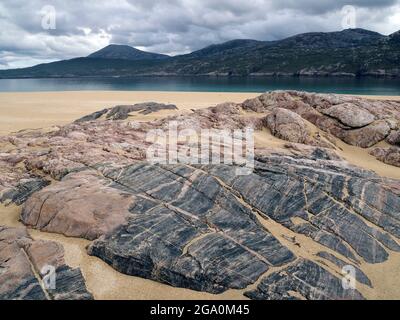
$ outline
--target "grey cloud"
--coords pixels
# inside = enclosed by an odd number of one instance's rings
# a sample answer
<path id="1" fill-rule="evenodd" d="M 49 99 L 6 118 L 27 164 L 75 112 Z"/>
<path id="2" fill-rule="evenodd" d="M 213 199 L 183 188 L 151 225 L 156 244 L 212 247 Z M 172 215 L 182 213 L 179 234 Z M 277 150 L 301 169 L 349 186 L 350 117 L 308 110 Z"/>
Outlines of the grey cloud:
<path id="1" fill-rule="evenodd" d="M 0 68 L 31 65 L 37 63 L 86 55 L 110 43 L 128 44 L 150 51 L 171 54 L 179 54 L 195 50 L 211 44 L 238 38 L 250 38 L 262 40 L 275 40 L 299 33 L 313 31 L 332 31 L 341 29 L 341 8 L 345 5 L 356 6 L 358 26 L 387 34 L 399 30 L 400 0 L 330 0 L 326 1 L 312 0 L 176 0 L 169 1 L 153 0 L 119 0 L 111 1 L 77 0 L 68 1 L 58 0 L 33 0 L 28 2 L 20 0 L 2 0 L 0 4 Z M 53 5 L 57 13 L 57 30 L 43 30 L 41 26 L 42 15 L 41 10 L 44 5 Z"/>

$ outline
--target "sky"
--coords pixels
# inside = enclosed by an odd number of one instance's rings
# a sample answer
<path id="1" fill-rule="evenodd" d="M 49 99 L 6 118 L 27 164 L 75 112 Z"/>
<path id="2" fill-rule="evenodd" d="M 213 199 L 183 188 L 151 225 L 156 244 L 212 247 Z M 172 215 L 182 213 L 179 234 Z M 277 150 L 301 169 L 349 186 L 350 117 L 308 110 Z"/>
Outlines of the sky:
<path id="1" fill-rule="evenodd" d="M 0 0 L 0 69 L 16 68 L 30 66 L 40 63 L 85 56 L 110 44 L 127 44 L 142 50 L 173 55 L 187 53 L 214 44 L 236 39 L 277 40 L 300 33 L 319 31 L 338 31 L 351 27 L 364 28 L 387 35 L 400 30 L 400 0 L 210 0 L 107 0 L 53 0 Z"/>

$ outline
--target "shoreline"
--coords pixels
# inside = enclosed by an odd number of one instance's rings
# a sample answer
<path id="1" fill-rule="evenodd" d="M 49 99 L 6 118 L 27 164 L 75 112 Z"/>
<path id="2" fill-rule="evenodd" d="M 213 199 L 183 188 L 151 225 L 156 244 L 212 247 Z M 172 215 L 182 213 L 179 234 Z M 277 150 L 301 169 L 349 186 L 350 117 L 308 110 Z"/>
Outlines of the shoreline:
<path id="1" fill-rule="evenodd" d="M 239 103 L 257 96 L 263 93 L 227 92 L 205 92 L 149 91 L 45 91 L 41 92 L 0 92 L 0 136 L 23 130 L 43 129 L 66 124 L 93 112 L 117 105 L 126 104 L 132 104 L 144 102 L 154 102 L 174 104 L 179 108 L 178 112 L 187 112 L 191 110 L 214 106 L 220 103 L 229 102 Z M 346 96 L 354 96 L 376 100 L 389 100 L 400 101 L 400 96 L 356 95 L 343 94 Z"/>
<path id="2" fill-rule="evenodd" d="M 39 130 L 47 131 L 72 122 L 84 116 L 100 110 L 118 105 L 131 104 L 146 102 L 156 102 L 176 105 L 179 110 L 166 110 L 146 115 L 135 115 L 135 121 L 152 121 L 172 115 L 187 113 L 192 110 L 205 108 L 226 102 L 240 103 L 248 99 L 254 98 L 263 93 L 245 93 L 237 92 L 233 93 L 217 92 L 179 92 L 157 91 L 59 91 L 54 92 L 4 93 L 0 93 L 0 136 L 6 135 L 20 131 Z M 400 179 L 400 169 L 382 162 L 368 154 L 369 150 L 356 147 L 339 142 L 344 150 L 338 153 L 351 164 L 376 172 L 379 175 L 391 178 Z M 348 96 L 355 96 L 375 100 L 387 100 L 400 101 L 400 96 L 378 96 L 344 95 Z M 271 143 L 272 134 L 266 133 L 263 139 L 267 144 Z"/>
<path id="3" fill-rule="evenodd" d="M 336 78 L 351 79 L 391 79 L 396 80 L 400 79 L 400 74 L 396 73 L 367 72 L 363 74 L 358 74 L 351 72 L 314 72 L 312 71 L 308 73 L 294 72 L 278 72 L 272 71 L 270 72 L 266 72 L 243 74 L 216 73 L 194 74 L 189 74 L 167 73 L 162 72 L 158 73 L 146 73 L 123 76 L 115 75 L 92 75 L 54 76 L 38 76 L 40 77 L 28 76 L 4 77 L 0 76 L 0 80 L 42 79 L 98 79 L 109 78 L 125 79 L 143 77 L 166 77 L 164 78 L 173 77 L 199 77 L 222 78 L 261 78 L 259 77 L 272 78 L 329 78 L 338 79 Z M 0 72 L 3 71 L 7 72 L 16 69 L 0 69 Z M 58 61 L 54 61 L 49 63 L 60 62 Z"/>

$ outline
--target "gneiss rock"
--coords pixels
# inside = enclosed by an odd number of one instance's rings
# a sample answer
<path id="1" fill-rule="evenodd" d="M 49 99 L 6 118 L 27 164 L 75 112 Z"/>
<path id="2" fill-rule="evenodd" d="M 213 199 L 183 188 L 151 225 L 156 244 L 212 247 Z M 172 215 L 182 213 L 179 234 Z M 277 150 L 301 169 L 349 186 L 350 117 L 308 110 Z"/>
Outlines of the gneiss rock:
<path id="1" fill-rule="evenodd" d="M 309 123 L 296 113 L 289 110 L 280 108 L 276 108 L 273 112 L 266 117 L 266 126 L 270 129 L 272 134 L 277 137 L 281 139 L 296 143 L 325 147 L 326 148 L 334 146 L 325 141 L 318 135 L 314 136 Z"/>
<path id="2" fill-rule="evenodd" d="M 100 118 L 108 112 L 109 112 L 110 109 L 107 108 L 99 111 L 97 111 L 89 115 L 87 115 L 79 119 L 75 120 L 75 123 L 79 123 L 83 122 L 92 121 L 96 120 Z"/>
<path id="3" fill-rule="evenodd" d="M 375 119 L 375 117 L 365 109 L 358 107 L 353 104 L 349 103 L 342 103 L 344 104 L 335 105 L 327 109 L 321 110 L 322 113 L 331 117 L 335 118 L 345 125 L 349 126 L 353 128 L 358 128 L 363 127 L 372 123 Z"/>
<path id="4" fill-rule="evenodd" d="M 76 174 L 72 174 L 68 175 L 64 178 L 62 183 L 53 184 L 34 194 L 30 197 L 24 205 L 21 215 L 21 219 L 25 225 L 34 227 L 46 232 L 56 232 L 67 236 L 80 237 L 92 240 L 124 223 L 129 213 L 128 208 L 133 200 L 130 194 L 107 185 L 109 181 L 100 177 L 96 171 L 87 170 Z"/>
<path id="5" fill-rule="evenodd" d="M 387 142 L 393 145 L 395 145 L 400 146 L 400 130 L 396 130 L 398 131 L 392 131 L 388 137 L 387 140 Z"/>
<path id="6" fill-rule="evenodd" d="M 139 112 L 144 115 L 156 112 L 163 110 L 177 110 L 177 106 L 170 104 L 161 104 L 153 102 L 146 103 L 142 103 L 133 105 L 124 105 L 116 106 L 112 108 L 104 109 L 102 110 L 83 117 L 75 121 L 75 123 L 79 123 L 89 121 L 93 121 L 98 119 L 105 115 L 105 118 L 111 120 L 123 120 L 127 119 L 132 112 Z"/>
<path id="7" fill-rule="evenodd" d="M 330 94 L 316 94 L 293 91 L 277 91 L 267 93 L 256 98 L 245 101 L 241 106 L 246 110 L 250 110 L 260 113 L 270 112 L 280 108 L 287 109 L 296 113 L 306 120 L 312 123 L 320 129 L 344 141 L 349 144 L 359 146 L 365 148 L 370 147 L 387 138 L 391 131 L 397 127 L 400 122 L 400 114 L 399 103 L 394 101 L 376 101 L 352 97 L 342 96 Z M 292 122 L 295 127 L 298 122 L 297 120 Z"/>
<path id="8" fill-rule="evenodd" d="M 89 249 L 90 254 L 100 257 L 119 271 L 128 274 L 152 279 L 176 286 L 217 293 L 230 288 L 243 288 L 252 283 L 271 266 L 278 266 L 293 260 L 294 255 L 262 227 L 251 211 L 220 185 L 216 179 L 196 169 L 182 165 L 161 167 L 144 163 L 140 163 L 120 169 L 102 168 L 102 176 L 98 175 L 99 183 L 107 184 L 108 188 L 114 188 L 115 192 L 125 196 L 130 202 L 130 207 L 118 206 L 121 217 L 129 217 L 114 231 L 110 231 L 93 243 Z M 62 185 L 72 179 L 80 181 L 82 190 L 100 185 L 87 180 L 87 172 L 70 173 L 53 189 L 47 188 L 30 199 L 24 206 L 23 220 L 38 221 L 33 227 L 40 228 L 44 225 L 45 230 L 53 232 L 64 232 L 64 225 L 69 226 L 71 233 L 84 237 L 88 235 L 80 226 L 83 220 L 77 221 L 76 216 L 66 214 L 81 209 L 82 214 L 91 214 L 91 211 L 84 210 L 78 205 L 84 201 L 87 209 L 99 204 L 100 200 L 75 190 L 76 210 L 73 201 L 68 201 L 70 207 L 63 216 L 63 224 L 49 223 L 46 215 L 42 216 L 44 210 L 52 211 L 54 199 L 62 199 L 69 191 Z M 106 208 L 114 201 L 105 196 L 101 204 Z M 104 175 L 110 181 L 104 181 Z"/>
<path id="9" fill-rule="evenodd" d="M 361 269 L 354 265 L 350 264 L 346 262 L 327 252 L 318 252 L 317 256 L 327 260 L 338 266 L 341 269 L 346 266 L 350 266 L 354 268 L 355 274 L 355 278 L 357 281 L 370 287 L 372 287 L 371 281 L 370 280 Z"/>
<path id="10" fill-rule="evenodd" d="M 363 299 L 362 295 L 355 289 L 348 289 L 343 287 L 341 279 L 336 277 L 317 264 L 311 261 L 301 259 L 295 263 L 289 266 L 281 271 L 275 272 L 268 276 L 262 279 L 256 290 L 246 292 L 245 295 L 251 299 L 264 300 L 296 300 L 300 299 L 317 300 L 344 300 Z"/>
<path id="11" fill-rule="evenodd" d="M 270 157 L 259 159 L 254 175 L 239 177 L 235 175 L 234 166 L 203 166 L 200 170 L 182 165 L 160 167 L 143 163 L 116 169 L 105 166 L 99 167 L 101 174 L 97 176 L 99 183 L 127 195 L 130 204 L 128 209 L 121 208 L 121 215 L 128 218 L 121 225 L 93 242 L 88 253 L 99 257 L 123 273 L 149 278 L 176 286 L 212 292 L 221 292 L 229 288 L 243 288 L 252 283 L 271 266 L 285 265 L 293 261 L 294 255 L 277 241 L 266 229 L 259 225 L 252 208 L 295 231 L 306 235 L 325 246 L 354 261 L 362 258 L 371 263 L 386 261 L 388 254 L 385 248 L 400 251 L 399 245 L 389 233 L 397 236 L 398 226 L 397 209 L 371 199 L 364 199 L 363 194 L 368 195 L 372 185 L 376 194 L 380 194 L 398 206 L 398 196 L 387 191 L 375 175 L 349 166 L 346 170 L 334 166 L 335 161 L 298 159 L 287 157 Z M 55 185 L 58 192 L 52 196 L 50 187 L 39 192 L 34 201 L 26 203 L 25 207 L 37 202 L 32 208 L 45 207 L 54 197 L 61 199 L 66 192 L 63 180 Z M 70 173 L 65 179 L 66 185 L 71 179 L 82 182 L 80 187 L 84 190 L 94 184 L 94 180 L 87 180 L 87 172 Z M 357 214 L 347 210 L 345 201 L 349 202 L 366 217 L 389 232 L 384 234 L 377 228 L 370 227 Z M 381 218 L 374 220 L 363 209 L 363 201 L 368 201 L 381 212 Z M 48 225 L 46 231 L 64 232 L 60 224 Z M 291 223 L 291 217 L 301 217 L 305 222 L 302 226 Z M 65 215 L 64 224 L 73 227 L 74 216 Z M 90 207 L 91 197 L 76 190 Z M 37 228 L 42 225 L 42 217 L 37 218 L 37 208 L 30 213 L 38 219 Z M 38 201 L 47 190 L 48 201 Z M 242 196 L 248 206 L 239 201 L 236 195 Z M 106 197 L 102 206 L 108 206 Z M 336 221 L 336 226 L 332 226 L 330 221 Z M 81 230 L 78 223 L 75 230 Z M 345 196 L 345 189 L 350 195 Z"/>
<path id="12" fill-rule="evenodd" d="M 41 178 L 33 178 L 27 179 L 20 180 L 16 186 L 3 191 L 0 195 L 0 202 L 4 202 L 9 201 L 14 203 L 20 205 L 26 201 L 29 197 L 31 195 L 37 191 L 43 188 L 49 184 L 49 181 L 45 180 Z"/>
<path id="13" fill-rule="evenodd" d="M 388 136 L 390 132 L 390 128 L 387 122 L 383 120 L 380 120 L 375 122 L 368 126 L 361 128 L 349 131 L 340 135 L 339 137 L 348 144 L 358 146 L 363 148 L 367 148 L 373 146 L 379 142 L 384 140 Z"/>
<path id="14" fill-rule="evenodd" d="M 400 226 L 399 222 L 400 202 L 392 182 L 378 177 L 370 172 L 356 168 L 322 154 L 312 160 L 300 156 L 294 157 L 278 155 L 258 158 L 254 173 L 249 176 L 236 176 L 235 167 L 223 165 L 212 165 L 195 168 L 184 165 L 157 166 L 142 162 L 120 167 L 106 164 L 69 174 L 60 181 L 34 194 L 24 205 L 22 217 L 24 222 L 37 228 L 51 232 L 64 233 L 89 239 L 104 234 L 89 247 L 89 253 L 99 257 L 121 272 L 147 278 L 177 286 L 212 292 L 221 292 L 229 288 L 244 288 L 258 279 L 269 267 L 289 264 L 295 258 L 293 253 L 279 243 L 257 220 L 254 210 L 290 229 L 306 236 L 355 262 L 362 259 L 370 263 L 379 263 L 388 259 L 388 250 L 400 251 L 396 238 L 400 237 Z M 110 219 L 114 221 L 113 228 L 102 228 L 102 224 Z M 291 221 L 296 217 L 303 219 L 304 224 L 296 224 Z M 105 211 L 96 218 L 97 211 Z"/>
<path id="15" fill-rule="evenodd" d="M 92 295 L 87 291 L 84 279 L 79 269 L 72 269 L 65 264 L 64 257 L 64 252 L 62 246 L 54 242 L 40 240 L 36 241 L 30 237 L 25 228 L 11 228 L 0 226 L 0 300 L 45 300 L 49 299 L 60 300 L 72 300 L 93 299 Z M 49 287 L 46 281 L 46 275 L 41 273 L 48 267 L 51 267 L 54 272 L 54 287 Z"/>
<path id="16" fill-rule="evenodd" d="M 352 260 L 358 260 L 356 254 L 369 263 L 378 263 L 387 260 L 388 254 L 385 247 L 391 250 L 400 251 L 400 246 L 393 236 L 400 237 L 400 203 L 399 195 L 390 191 L 383 179 L 379 179 L 371 173 L 363 171 L 350 167 L 346 169 L 335 166 L 333 162 L 315 161 L 278 156 L 271 156 L 258 159 L 254 173 L 247 176 L 236 176 L 231 167 L 206 166 L 203 169 L 216 176 L 238 193 L 248 203 L 264 215 L 286 226 L 296 232 L 307 235 L 316 241 Z M 385 233 L 366 223 L 364 219 L 375 224 L 386 231 Z M 301 218 L 305 222 L 297 225 L 291 221 L 296 217 Z"/>
<path id="17" fill-rule="evenodd" d="M 385 163 L 395 166 L 400 167 L 400 147 L 392 146 L 394 147 L 384 148 L 377 147 L 370 151 L 370 154 L 374 156 L 379 160 Z"/>

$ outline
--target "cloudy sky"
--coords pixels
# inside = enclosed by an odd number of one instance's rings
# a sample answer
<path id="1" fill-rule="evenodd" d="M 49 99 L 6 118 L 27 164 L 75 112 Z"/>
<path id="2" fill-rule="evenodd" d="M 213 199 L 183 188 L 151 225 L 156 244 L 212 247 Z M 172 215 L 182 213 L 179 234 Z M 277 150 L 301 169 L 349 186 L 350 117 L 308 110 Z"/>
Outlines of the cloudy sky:
<path id="1" fill-rule="evenodd" d="M 110 0 L 106 1 L 92 0 L 29 0 L 0 0 L 0 69 L 29 66 L 39 63 L 84 56 L 111 43 L 128 44 L 143 50 L 175 55 L 192 51 L 214 43 L 218 43 L 237 38 L 248 38 L 260 40 L 276 40 L 299 33 L 314 31 L 335 31 L 343 29 L 344 17 L 350 11 L 342 10 L 344 6 L 351 5 L 355 8 L 356 26 L 386 34 L 392 33 L 400 29 L 400 0 L 231 0 Z"/>

